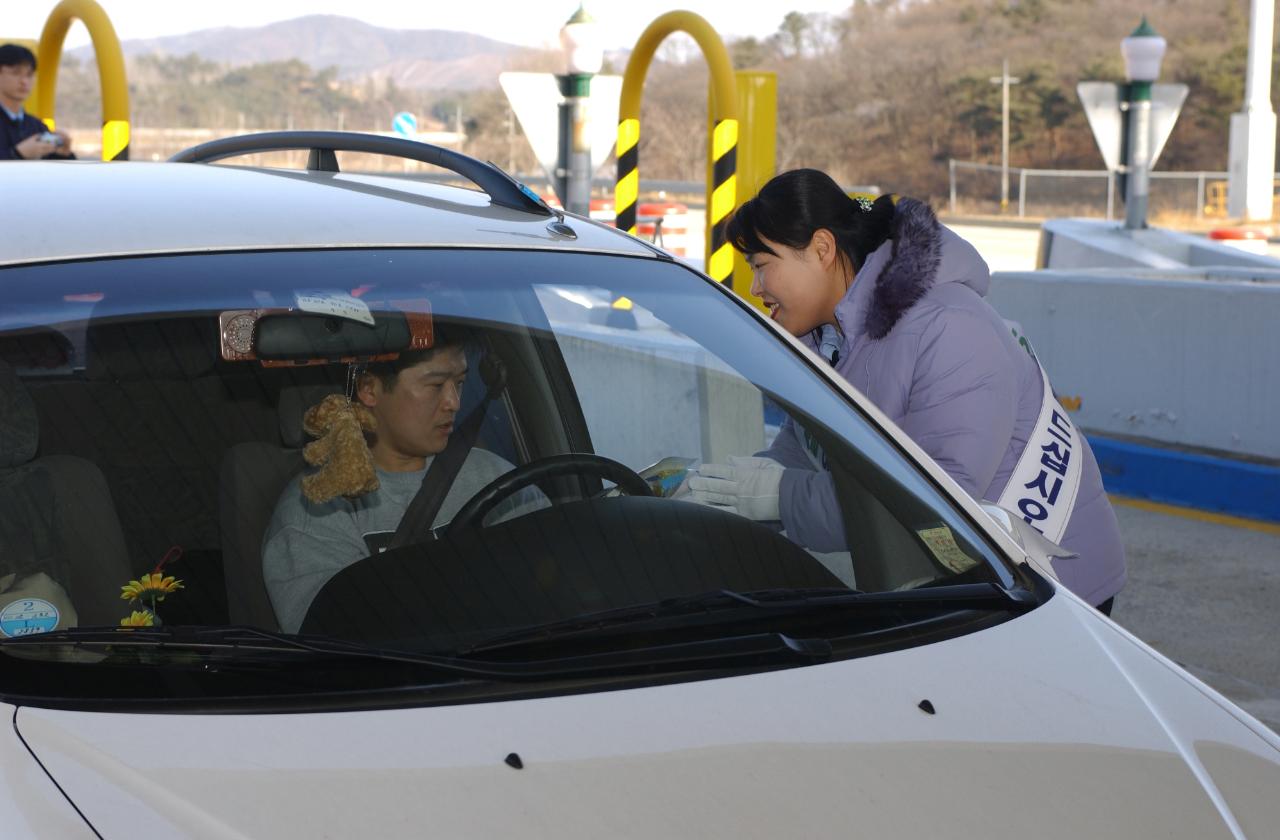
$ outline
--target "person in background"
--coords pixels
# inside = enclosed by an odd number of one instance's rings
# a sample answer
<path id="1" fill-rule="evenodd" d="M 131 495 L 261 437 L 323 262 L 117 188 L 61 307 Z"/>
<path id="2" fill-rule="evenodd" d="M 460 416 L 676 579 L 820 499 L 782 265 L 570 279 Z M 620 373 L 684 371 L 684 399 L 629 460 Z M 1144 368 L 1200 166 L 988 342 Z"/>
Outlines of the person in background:
<path id="1" fill-rule="evenodd" d="M 876 404 L 973 497 L 997 503 L 1079 557 L 1054 564 L 1063 585 L 1107 614 L 1126 579 L 1125 557 L 1117 523 L 1090 446 L 1059 404 L 1032 348 L 984 299 L 991 280 L 988 266 L 970 244 L 942 225 L 927 204 L 907 198 L 850 198 L 827 174 L 809 168 L 780 174 L 737 210 L 727 226 L 727 238 L 753 267 L 752 293 L 764 299 L 770 318 L 827 360 L 837 373 Z M 781 522 L 790 538 L 815 551 L 856 550 L 857 534 L 845 534 L 834 482 L 819 443 L 798 424 L 788 418 L 768 451 L 705 466 L 688 483 L 694 501 L 729 507 L 753 519 Z"/>
<path id="2" fill-rule="evenodd" d="M 70 137 L 63 131 L 50 132 L 41 120 L 24 111 L 24 103 L 31 94 L 35 82 L 36 57 L 28 48 L 16 44 L 2 44 L 0 48 L 0 160 L 73 159 Z"/>

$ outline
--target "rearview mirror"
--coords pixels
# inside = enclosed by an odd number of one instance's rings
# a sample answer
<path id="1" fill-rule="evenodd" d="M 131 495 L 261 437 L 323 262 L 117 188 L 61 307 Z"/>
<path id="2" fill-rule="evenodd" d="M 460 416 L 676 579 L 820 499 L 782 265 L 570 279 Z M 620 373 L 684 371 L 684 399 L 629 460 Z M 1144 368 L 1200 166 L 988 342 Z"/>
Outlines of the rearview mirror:
<path id="1" fill-rule="evenodd" d="M 323 314 L 289 312 L 263 315 L 257 322 L 255 329 L 255 346 L 257 358 L 265 360 L 336 360 L 348 358 L 363 358 L 396 354 L 411 347 L 412 335 L 405 315 L 400 312 L 374 312 L 372 326 L 349 319 Z"/>

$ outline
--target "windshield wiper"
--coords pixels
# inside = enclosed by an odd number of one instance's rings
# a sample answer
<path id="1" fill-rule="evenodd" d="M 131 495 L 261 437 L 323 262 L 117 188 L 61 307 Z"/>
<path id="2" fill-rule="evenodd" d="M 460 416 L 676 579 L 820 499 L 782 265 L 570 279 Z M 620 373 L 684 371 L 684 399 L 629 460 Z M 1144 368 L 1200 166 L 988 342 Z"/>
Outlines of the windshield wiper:
<path id="1" fill-rule="evenodd" d="M 86 650 L 104 647 L 183 651 L 227 650 L 312 655 L 326 659 L 341 658 L 412 665 L 459 677 L 504 680 L 550 679 L 606 672 L 702 665 L 720 667 L 743 661 L 817 662 L 830 657 L 831 647 L 825 640 L 795 639 L 780 633 L 763 633 L 627 649 L 589 655 L 520 662 L 496 662 L 385 649 L 323 637 L 289 635 L 243 626 L 196 628 L 178 626 L 158 628 L 75 628 L 0 641 L 0 649 L 21 647 L 70 646 Z"/>
<path id="2" fill-rule="evenodd" d="M 973 583 L 890 591 L 871 592 L 834 588 L 761 590 L 743 593 L 725 589 L 578 616 L 571 619 L 516 629 L 489 638 L 459 652 L 466 656 L 488 651 L 610 632 L 618 628 L 637 629 L 637 625 L 668 622 L 683 617 L 704 615 L 720 611 L 731 611 L 748 620 L 757 618 L 762 614 L 806 614 L 853 609 L 865 612 L 906 609 L 975 610 L 1006 610 L 1022 612 L 1039 604 L 1032 592 L 1021 589 L 1006 589 L 994 583 Z"/>

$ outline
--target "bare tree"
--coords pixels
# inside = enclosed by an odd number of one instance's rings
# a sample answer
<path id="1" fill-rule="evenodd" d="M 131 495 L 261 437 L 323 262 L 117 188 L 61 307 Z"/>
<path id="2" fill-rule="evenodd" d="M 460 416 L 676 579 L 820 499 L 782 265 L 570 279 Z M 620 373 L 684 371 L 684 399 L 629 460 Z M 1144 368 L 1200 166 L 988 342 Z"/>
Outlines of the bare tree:
<path id="1" fill-rule="evenodd" d="M 796 11 L 792 11 L 787 13 L 779 27 L 779 33 L 782 38 L 785 50 L 793 57 L 800 57 L 804 54 L 807 41 L 810 24 L 808 16 Z"/>

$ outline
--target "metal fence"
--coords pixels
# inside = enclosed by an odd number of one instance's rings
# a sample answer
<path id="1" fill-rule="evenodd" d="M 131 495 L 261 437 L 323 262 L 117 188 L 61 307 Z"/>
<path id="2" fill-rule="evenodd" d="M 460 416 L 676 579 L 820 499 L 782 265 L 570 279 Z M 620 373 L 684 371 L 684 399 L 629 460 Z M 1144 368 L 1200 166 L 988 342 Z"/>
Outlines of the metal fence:
<path id="1" fill-rule="evenodd" d="M 1036 169 L 1009 167 L 1009 201 L 1020 217 L 1051 217 L 1074 216 L 1116 218 L 1123 214 L 1123 198 L 1116 173 L 1104 170 Z M 1227 172 L 1170 172 L 1152 171 L 1150 175 L 1149 216 L 1202 220 L 1225 216 L 1225 189 Z M 949 160 L 950 210 L 952 214 L 996 215 L 1001 213 L 1001 166 L 956 160 Z"/>

